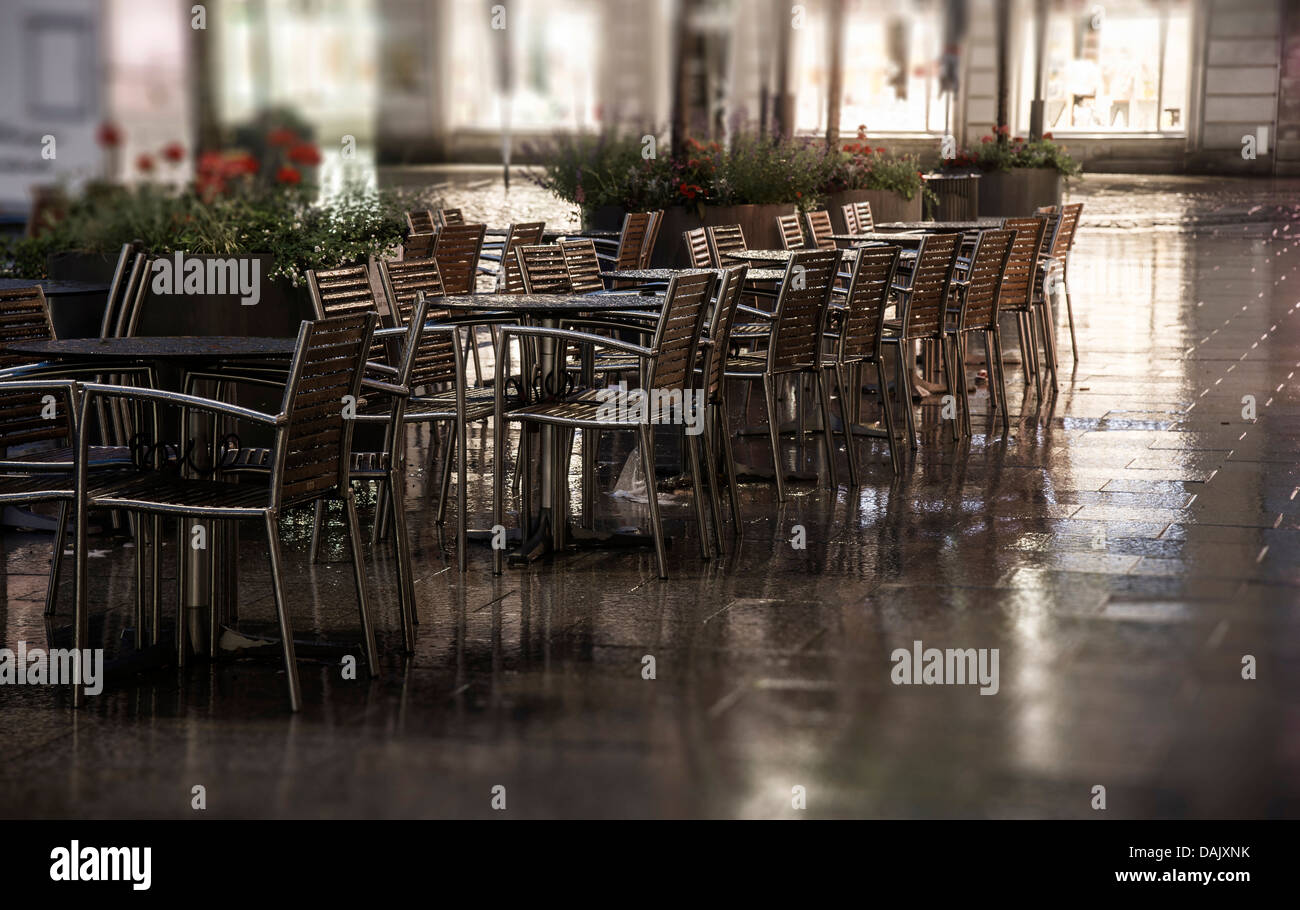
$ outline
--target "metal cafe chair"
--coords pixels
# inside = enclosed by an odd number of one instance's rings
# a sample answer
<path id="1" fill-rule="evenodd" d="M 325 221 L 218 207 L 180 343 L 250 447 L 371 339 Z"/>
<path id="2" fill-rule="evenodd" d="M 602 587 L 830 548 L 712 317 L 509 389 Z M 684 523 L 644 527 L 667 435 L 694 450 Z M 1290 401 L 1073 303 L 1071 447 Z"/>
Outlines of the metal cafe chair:
<path id="1" fill-rule="evenodd" d="M 729 356 L 723 372 L 727 379 L 763 383 L 778 497 L 778 501 L 785 502 L 784 472 L 780 455 L 780 427 L 776 396 L 778 381 L 788 377 L 798 380 L 803 374 L 813 377 L 818 385 L 823 423 L 823 438 L 831 487 L 838 486 L 826 383 L 823 373 L 823 337 L 827 313 L 841 256 L 840 250 L 794 251 L 789 260 L 773 314 L 743 306 L 737 310 L 771 326 L 766 351 Z"/>
<path id="2" fill-rule="evenodd" d="M 485 223 L 446 222 L 439 230 L 434 245 L 433 256 L 437 262 L 445 291 L 447 295 L 463 295 L 476 293 L 476 283 L 478 264 L 481 257 L 486 230 Z M 470 342 L 468 351 L 473 360 L 476 384 L 482 385 L 484 376 L 478 351 L 476 326 L 471 326 L 469 330 Z"/>
<path id="3" fill-rule="evenodd" d="M 744 264 L 721 270 L 721 278 L 700 344 L 701 356 L 700 374 L 703 380 L 705 409 L 704 447 L 705 451 L 706 478 L 709 485 L 715 545 L 720 556 L 724 551 L 721 534 L 722 519 L 717 483 L 718 454 L 714 447 L 719 445 L 728 488 L 729 503 L 734 535 L 739 536 L 742 530 L 739 502 L 739 488 L 730 431 L 727 424 L 728 404 L 726 389 L 725 367 L 731 346 L 731 331 L 744 289 L 749 266 Z"/>
<path id="4" fill-rule="evenodd" d="M 962 234 L 924 234 L 915 259 L 915 265 L 905 281 L 896 280 L 891 290 L 899 297 L 900 318 L 891 323 L 887 321 L 883 342 L 895 347 L 898 355 L 900 401 L 905 412 L 905 423 L 911 449 L 918 447 L 912 404 L 911 374 L 914 367 L 914 359 L 910 353 L 912 343 L 918 341 L 937 342 L 940 348 L 949 385 L 953 386 L 956 373 L 949 359 L 948 346 L 943 343 L 946 314 L 951 282 L 960 248 Z M 956 439 L 957 429 L 954 424 L 952 436 Z"/>
<path id="5" fill-rule="evenodd" d="M 463 212 L 460 208 L 442 208 L 435 211 L 435 219 L 439 228 L 454 225 L 462 225 L 466 224 Z"/>
<path id="6" fill-rule="evenodd" d="M 96 379 L 101 370 L 64 364 L 34 362 L 30 356 L 6 352 L 3 346 L 15 342 L 53 340 L 56 336 L 41 286 L 34 287 L 0 290 L 0 381 L 0 409 L 0 474 L 24 476 L 70 473 L 74 468 L 77 428 L 70 419 L 71 406 L 61 407 L 58 402 L 47 402 L 33 392 L 21 391 L 9 381 L 33 381 L 47 377 Z M 89 470 L 96 472 L 131 469 L 134 463 L 129 443 L 137 422 L 136 415 L 127 408 L 100 410 L 114 418 L 112 444 L 88 447 Z M 70 507 L 69 500 L 61 500 L 55 531 L 55 543 L 46 595 L 45 616 L 53 615 Z M 119 369 L 119 379 L 138 378 L 147 386 L 152 385 L 152 370 L 146 366 Z M 53 442 L 53 447 L 15 453 L 9 449 Z M 142 549 L 137 547 L 137 572 Z"/>
<path id="7" fill-rule="evenodd" d="M 361 313 L 302 323 L 279 414 L 273 415 L 194 395 L 93 383 L 86 384 L 80 406 L 81 422 L 96 398 L 109 397 L 135 402 L 174 405 L 273 427 L 275 438 L 269 484 L 192 479 L 157 470 L 89 483 L 87 439 L 80 436 L 76 488 L 86 492 L 76 502 L 77 646 L 84 646 L 88 631 L 86 519 L 89 509 L 122 509 L 138 513 L 217 520 L 260 519 L 265 523 L 272 588 L 277 610 L 291 711 L 300 710 L 301 692 L 279 543 L 279 518 L 287 510 L 329 496 L 343 499 L 350 540 L 365 654 L 372 675 L 378 675 L 378 659 L 368 601 L 364 562 L 354 495 L 349 480 L 353 421 L 344 418 L 345 395 L 360 400 L 365 356 L 370 347 L 375 320 L 371 314 Z M 185 643 L 183 614 L 178 608 L 177 663 L 185 665 Z"/>
<path id="8" fill-rule="evenodd" d="M 805 216 L 809 233 L 813 246 L 820 249 L 836 249 L 836 244 L 832 237 L 835 232 L 832 225 L 829 212 L 824 209 L 807 212 Z"/>
<path id="9" fill-rule="evenodd" d="M 695 358 L 700 338 L 700 329 L 716 278 L 714 271 L 681 272 L 670 281 L 665 304 L 651 347 L 588 333 L 564 329 L 523 326 L 503 328 L 503 334 L 528 339 L 552 338 L 563 347 L 570 343 L 608 348 L 637 355 L 643 361 L 644 389 L 679 394 L 682 407 L 687 407 L 696 386 Z M 547 400 L 532 402 L 533 391 L 526 385 L 524 406 L 507 410 L 503 399 L 498 398 L 495 416 L 495 451 L 502 452 L 507 422 L 555 426 L 570 446 L 574 430 L 595 433 L 613 431 L 637 432 L 660 579 L 667 577 L 664 543 L 656 489 L 653 424 L 621 408 L 610 405 L 599 390 L 582 390 Z M 695 510 L 703 555 L 709 556 L 709 534 L 704 510 L 697 437 L 686 435 L 686 447 L 693 482 Z M 494 490 L 494 523 L 501 526 L 504 519 L 504 459 L 497 459 Z M 494 572 L 501 573 L 502 550 L 494 550 Z M 519 471 L 527 468 L 526 458 L 521 456 Z"/>
<path id="10" fill-rule="evenodd" d="M 683 241 L 687 249 L 689 266 L 693 269 L 717 268 L 721 265 L 713 260 L 706 229 L 702 227 L 688 230 L 683 232 Z"/>
<path id="11" fill-rule="evenodd" d="M 860 232 L 857 217 L 857 211 L 853 203 L 846 203 L 841 206 L 842 217 L 845 219 L 846 232 L 851 234 Z"/>
<path id="12" fill-rule="evenodd" d="M 870 202 L 862 201 L 861 202 L 851 203 L 855 212 L 856 232 L 869 232 L 874 230 L 874 221 Z"/>
<path id="13" fill-rule="evenodd" d="M 804 239 L 797 214 L 776 216 L 777 227 L 781 240 L 783 249 L 788 250 L 805 249 Z"/>
<path id="14" fill-rule="evenodd" d="M 1078 353 L 1076 335 L 1071 302 L 1068 289 L 1068 271 L 1071 252 L 1083 206 L 1081 202 L 1060 207 L 1059 213 L 1054 205 L 1038 209 L 1040 214 L 1060 214 L 1060 223 L 1048 257 L 1040 262 L 1040 267 L 1051 274 L 1045 276 L 1048 280 L 1044 282 L 1045 289 L 1050 289 L 1050 278 L 1057 275 L 1061 294 L 1065 301 L 1071 337 L 1072 353 L 1075 364 L 1078 360 Z"/>
<path id="15" fill-rule="evenodd" d="M 980 231 L 968 267 L 952 280 L 952 292 L 957 304 L 956 321 L 945 327 L 945 342 L 954 345 L 954 352 L 948 363 L 955 365 L 950 390 L 956 397 L 958 385 L 962 393 L 958 398 L 962 404 L 962 430 L 965 436 L 972 436 L 969 393 L 965 375 L 965 366 L 970 334 L 983 335 L 987 363 L 991 407 L 1001 408 L 1006 422 L 1005 384 L 1002 376 L 1000 342 L 997 338 L 999 296 L 1017 231 L 1008 229 Z M 992 395 L 995 384 L 999 387 L 997 396 Z"/>
<path id="16" fill-rule="evenodd" d="M 520 246 L 541 244 L 545 227 L 545 221 L 512 223 L 508 227 L 505 241 L 499 249 L 482 252 L 478 273 L 494 276 L 496 280 L 496 289 L 497 293 L 516 294 L 523 293 L 523 284 L 513 249 Z M 484 265 L 482 261 L 486 261 L 495 265 Z"/>
<path id="17" fill-rule="evenodd" d="M 644 267 L 642 262 L 648 262 L 649 257 L 645 254 L 647 243 L 656 222 L 655 212 L 630 212 L 625 215 L 616 254 L 611 257 L 601 252 L 600 258 L 612 268 L 618 270 L 636 269 Z"/>
<path id="18" fill-rule="evenodd" d="M 1004 218 L 1001 227 L 1016 231 L 1007 274 L 1004 279 L 999 300 L 999 313 L 1012 313 L 1016 316 L 1024 380 L 1027 387 L 1032 380 L 1040 400 L 1043 392 L 1042 371 L 1039 364 L 1038 341 L 1040 332 L 1041 310 L 1035 306 L 1035 292 L 1041 272 L 1037 265 L 1041 248 L 1049 226 L 1049 220 L 1045 215 L 1021 218 Z"/>
<path id="19" fill-rule="evenodd" d="M 407 227 L 407 235 L 402 244 L 402 259 L 423 259 L 431 256 L 438 225 L 431 210 L 413 210 L 406 213 Z"/>
<path id="20" fill-rule="evenodd" d="M 880 434 L 886 440 L 892 469 L 896 474 L 901 470 L 900 455 L 897 449 L 888 385 L 884 370 L 883 343 L 884 323 L 901 250 L 895 246 L 863 248 L 852 266 L 843 315 L 837 336 L 831 336 L 836 343 L 834 356 L 823 363 L 823 369 L 834 369 L 839 390 L 852 485 L 858 485 L 858 468 L 852 427 L 859 423 L 862 392 L 862 369 L 868 365 L 875 368 L 884 426 Z"/>

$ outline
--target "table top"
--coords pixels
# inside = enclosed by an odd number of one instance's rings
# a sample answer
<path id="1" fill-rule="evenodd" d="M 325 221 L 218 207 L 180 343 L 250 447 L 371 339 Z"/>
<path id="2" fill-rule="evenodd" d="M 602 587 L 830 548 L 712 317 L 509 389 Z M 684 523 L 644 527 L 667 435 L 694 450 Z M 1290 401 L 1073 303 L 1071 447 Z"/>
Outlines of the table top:
<path id="1" fill-rule="evenodd" d="M 631 269 L 603 271 L 602 275 L 616 280 L 667 281 L 676 275 L 693 270 L 681 269 L 659 268 L 661 269 Z M 785 270 L 777 268 L 769 269 L 750 269 L 746 277 L 746 281 L 764 282 L 779 281 L 784 278 Z"/>
<path id="2" fill-rule="evenodd" d="M 625 293 L 588 295 L 567 293 L 561 294 L 507 294 L 485 295 L 455 295 L 438 298 L 439 305 L 450 309 L 532 313 L 554 313 L 593 312 L 606 310 L 637 309 L 658 310 L 662 308 L 664 297 L 660 295 L 648 295 L 629 292 Z"/>
<path id="3" fill-rule="evenodd" d="M 726 258 L 743 261 L 787 263 L 794 253 L 805 252 L 810 252 L 810 250 L 745 249 L 733 252 L 728 252 L 723 254 Z M 852 261 L 858 255 L 854 249 L 838 250 L 841 254 L 841 261 Z"/>
<path id="4" fill-rule="evenodd" d="M 543 230 L 543 241 L 549 243 L 561 238 L 619 239 L 622 233 L 617 230 L 605 230 L 593 229 L 591 230 Z M 509 228 L 488 228 L 484 235 L 490 237 L 507 237 L 509 232 Z"/>
<path id="5" fill-rule="evenodd" d="M 54 359 L 128 359 L 158 361 L 165 360 L 200 360 L 246 358 L 287 358 L 295 354 L 296 338 L 225 336 L 137 336 L 118 338 L 78 338 L 17 342 L 4 345 L 7 351 Z"/>
<path id="6" fill-rule="evenodd" d="M 12 290 L 40 286 L 47 298 L 62 296 L 91 295 L 106 294 L 109 290 L 109 284 L 101 282 L 89 282 L 43 279 L 0 279 L 0 290 Z"/>
<path id="7" fill-rule="evenodd" d="M 881 224 L 876 226 L 888 230 L 928 230 L 937 231 L 976 230 L 996 228 L 1001 227 L 1001 219 L 997 218 L 987 217 L 973 220 L 961 221 L 926 221 L 894 222 Z"/>
<path id="8" fill-rule="evenodd" d="M 831 238 L 837 242 L 888 241 L 919 243 L 924 235 L 920 233 L 872 231 L 846 234 L 832 234 Z"/>

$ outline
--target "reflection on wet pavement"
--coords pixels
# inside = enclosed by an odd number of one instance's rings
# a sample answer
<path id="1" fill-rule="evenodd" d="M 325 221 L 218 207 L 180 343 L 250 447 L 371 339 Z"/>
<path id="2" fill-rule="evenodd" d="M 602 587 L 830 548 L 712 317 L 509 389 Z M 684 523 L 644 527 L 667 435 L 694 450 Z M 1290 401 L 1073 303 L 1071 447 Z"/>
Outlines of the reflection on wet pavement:
<path id="1" fill-rule="evenodd" d="M 1105 785 L 1110 816 L 1293 816 L 1300 811 L 1299 607 L 1300 603 L 1300 316 L 1295 183 L 1091 176 L 1072 192 L 1086 206 L 1069 278 L 1082 358 L 1074 365 L 1064 344 L 1059 392 L 1041 406 L 1011 367 L 1011 435 L 983 416 L 988 389 L 977 386 L 975 438 L 954 447 L 933 398 L 920 408 L 923 437 L 916 461 L 895 481 L 879 444 L 859 442 L 868 464 L 860 490 L 794 483 L 783 506 L 769 483 L 745 483 L 743 536 L 718 563 L 699 559 L 688 489 L 666 504 L 671 581 L 657 580 L 651 550 L 585 551 L 492 577 L 488 547 L 475 544 L 463 579 L 433 519 L 438 485 L 425 430 L 409 434 L 411 524 L 420 619 L 415 657 L 401 658 L 390 544 L 367 554 L 386 663 L 380 681 L 344 681 L 335 663 L 303 663 L 304 712 L 287 713 L 282 673 L 273 662 L 203 663 L 117 682 L 75 714 L 63 691 L 0 685 L 0 815 L 186 817 L 194 784 L 206 786 L 211 816 L 489 816 L 492 786 L 508 788 L 508 816 L 1090 817 L 1092 787 Z M 345 541 L 335 523 L 322 565 L 308 566 L 305 515 L 286 523 L 288 586 L 299 638 L 354 641 L 358 626 Z M 4 535 L 0 639 L 45 644 L 42 610 L 50 535 Z M 969 686 L 894 686 L 890 653 L 918 641 L 937 648 L 999 648 L 1001 681 L 994 697 Z M 133 553 L 118 540 L 97 536 L 92 588 L 96 632 L 113 655 L 131 621 Z M 572 216 L 517 178 L 508 198 L 482 175 L 453 175 L 447 201 L 498 225 L 513 211 L 568 227 Z M 239 602 L 241 630 L 272 633 L 274 618 L 262 547 L 245 535 Z M 607 496 L 628 451 L 626 439 L 602 443 L 598 526 L 645 525 L 645 506 Z M 489 525 L 492 464 L 490 432 L 471 428 L 470 526 Z M 820 468 L 815 436 L 784 447 L 789 467 Z M 763 437 L 739 437 L 739 461 L 769 463 Z M 70 622 L 70 585 L 63 586 L 56 626 Z M 793 787 L 806 787 L 807 810 L 791 809 Z M 1244 656 L 1256 658 L 1258 679 L 1242 679 Z"/>

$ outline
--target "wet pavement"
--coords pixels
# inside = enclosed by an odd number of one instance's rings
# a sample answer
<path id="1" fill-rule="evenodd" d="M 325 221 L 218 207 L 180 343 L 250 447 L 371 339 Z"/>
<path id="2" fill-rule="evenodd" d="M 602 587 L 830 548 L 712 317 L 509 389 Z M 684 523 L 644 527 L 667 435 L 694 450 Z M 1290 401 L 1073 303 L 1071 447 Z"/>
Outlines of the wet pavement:
<path id="1" fill-rule="evenodd" d="M 424 431 L 410 433 L 410 503 L 420 627 L 415 656 L 401 658 L 390 544 L 367 553 L 384 666 L 381 680 L 345 681 L 336 662 L 303 662 L 304 711 L 288 714 L 283 673 L 273 662 L 200 663 L 117 681 L 75 713 L 65 692 L 46 686 L 0 686 L 0 815 L 8 817 L 190 817 L 193 786 L 206 787 L 207 815 L 227 817 L 1256 817 L 1300 815 L 1300 441 L 1299 182 L 1092 176 L 1072 191 L 1086 205 L 1069 277 L 1081 358 L 1072 364 L 1063 313 L 1060 390 L 1040 403 L 1010 366 L 1012 429 L 1007 437 L 983 415 L 988 393 L 979 385 L 974 439 L 953 445 L 936 398 L 919 407 L 924 437 L 916 457 L 896 480 L 879 442 L 859 442 L 866 466 L 859 490 L 794 483 L 783 506 L 768 482 L 743 485 L 743 534 L 717 562 L 699 558 L 688 490 L 665 494 L 671 580 L 657 580 L 652 550 L 583 551 L 492 577 L 489 548 L 473 544 L 464 578 L 433 520 L 438 488 Z M 358 624 L 345 540 L 334 524 L 320 565 L 308 566 L 305 515 L 285 524 L 287 585 L 298 638 L 356 641 Z M 0 645 L 46 644 L 42 612 L 50 534 L 4 534 Z M 926 648 L 999 649 L 998 692 L 984 696 L 975 685 L 894 685 L 892 652 L 919 640 Z M 92 537 L 93 629 L 113 656 L 131 622 L 133 551 L 119 537 Z M 264 547 L 250 525 L 241 544 L 240 629 L 274 633 Z M 456 173 L 446 199 L 493 223 L 513 201 L 562 225 L 568 214 L 526 187 L 502 193 Z M 609 496 L 628 443 L 603 446 L 599 526 L 645 526 L 645 506 Z M 491 436 L 482 424 L 471 429 L 470 527 L 490 524 Z M 800 452 L 788 441 L 784 453 L 790 467 L 820 468 L 815 439 Z M 739 460 L 769 464 L 765 438 L 741 438 Z M 71 584 L 63 584 L 56 627 L 71 622 Z M 496 786 L 506 788 L 505 812 L 491 808 Z M 1096 786 L 1105 787 L 1106 810 L 1093 809 Z M 792 808 L 794 788 L 802 786 L 807 809 Z M 165 591 L 175 575 L 166 549 Z"/>

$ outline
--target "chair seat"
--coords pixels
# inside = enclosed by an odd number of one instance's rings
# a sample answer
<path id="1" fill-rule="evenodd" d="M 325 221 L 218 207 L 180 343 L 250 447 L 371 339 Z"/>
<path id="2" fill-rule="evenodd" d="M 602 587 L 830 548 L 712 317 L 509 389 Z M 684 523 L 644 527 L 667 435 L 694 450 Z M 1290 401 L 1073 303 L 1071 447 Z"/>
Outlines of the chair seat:
<path id="1" fill-rule="evenodd" d="M 606 396 L 600 396 L 600 390 L 585 390 L 566 397 L 529 405 L 507 412 L 507 420 L 539 422 L 584 427 L 611 427 L 633 429 L 640 425 L 637 415 L 616 409 Z"/>
<path id="2" fill-rule="evenodd" d="M 168 474 L 149 472 L 92 484 L 88 492 L 89 504 L 101 508 L 124 508 L 137 511 L 170 514 L 198 514 L 219 517 L 255 517 L 264 514 L 269 508 L 270 492 L 264 484 L 242 483 L 183 478 Z"/>
<path id="3" fill-rule="evenodd" d="M 33 476 L 15 477 L 0 477 L 0 504 L 11 505 L 56 500 L 72 499 L 74 495 L 72 479 L 70 475 L 45 474 Z"/>
<path id="4" fill-rule="evenodd" d="M 456 393 L 451 390 L 430 395 L 410 397 L 406 415 L 406 421 L 454 419 L 456 415 Z M 465 401 L 466 419 L 471 420 L 482 419 L 495 413 L 495 393 L 493 388 L 470 388 L 465 390 Z M 518 395 L 509 394 L 505 395 L 505 407 L 509 409 L 517 406 L 520 402 Z"/>
<path id="5" fill-rule="evenodd" d="M 761 375 L 766 373 L 768 358 L 766 353 L 759 354 L 734 354 L 728 357 L 724 367 L 724 374 L 729 377 L 736 376 L 748 376 Z"/>

